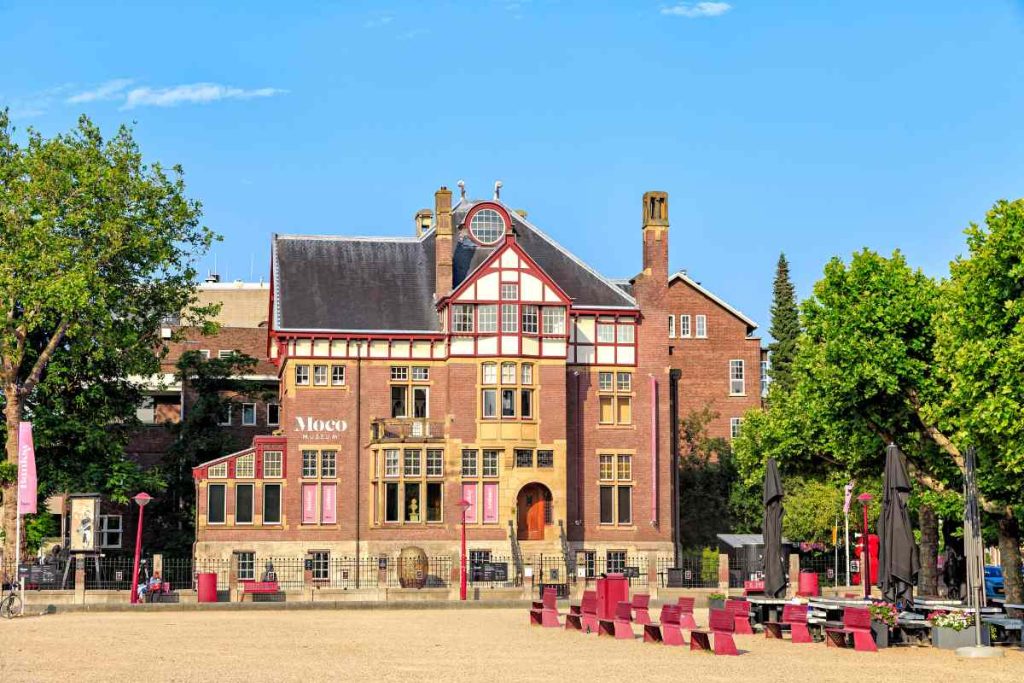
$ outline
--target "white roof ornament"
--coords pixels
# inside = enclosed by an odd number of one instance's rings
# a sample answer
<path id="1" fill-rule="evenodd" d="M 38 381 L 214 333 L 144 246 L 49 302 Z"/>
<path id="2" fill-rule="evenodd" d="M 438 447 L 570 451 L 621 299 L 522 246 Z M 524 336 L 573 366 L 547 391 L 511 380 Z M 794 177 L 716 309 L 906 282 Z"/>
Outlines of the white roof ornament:
<path id="1" fill-rule="evenodd" d="M 463 180 L 456 181 L 460 191 L 460 197 L 463 201 L 466 198 L 465 181 Z"/>
<path id="2" fill-rule="evenodd" d="M 494 200 L 500 200 L 500 192 L 503 185 L 502 181 L 498 180 L 494 182 Z"/>

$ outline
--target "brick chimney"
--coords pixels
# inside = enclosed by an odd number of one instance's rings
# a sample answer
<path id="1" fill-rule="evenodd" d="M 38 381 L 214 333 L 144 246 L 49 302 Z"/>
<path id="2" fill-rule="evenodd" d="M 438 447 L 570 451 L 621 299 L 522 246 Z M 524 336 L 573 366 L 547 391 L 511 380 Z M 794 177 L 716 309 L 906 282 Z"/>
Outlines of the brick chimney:
<path id="1" fill-rule="evenodd" d="M 643 269 L 644 275 L 652 277 L 655 282 L 662 283 L 667 283 L 668 273 L 668 231 L 669 227 L 668 212 L 668 196 L 666 192 L 658 191 L 648 191 L 643 196 L 643 220 L 642 224 L 643 244 Z"/>
<path id="2" fill-rule="evenodd" d="M 435 240 L 435 300 L 439 299 L 451 290 L 453 281 L 452 264 L 452 221 L 451 208 L 452 192 L 443 185 L 435 194 L 436 235 Z"/>

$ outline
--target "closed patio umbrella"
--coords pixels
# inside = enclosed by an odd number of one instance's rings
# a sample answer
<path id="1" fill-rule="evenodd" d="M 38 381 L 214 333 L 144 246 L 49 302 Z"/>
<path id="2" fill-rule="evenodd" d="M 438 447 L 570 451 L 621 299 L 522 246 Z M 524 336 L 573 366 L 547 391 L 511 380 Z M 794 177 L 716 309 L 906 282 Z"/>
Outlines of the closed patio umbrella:
<path id="1" fill-rule="evenodd" d="M 878 584 L 887 600 L 904 605 L 912 605 L 912 592 L 920 568 L 919 551 L 915 542 L 907 508 L 911 488 L 904 456 L 895 444 L 890 444 L 887 449 L 883 486 L 881 517 L 878 524 L 879 550 Z"/>
<path id="2" fill-rule="evenodd" d="M 782 502 L 784 495 L 776 462 L 774 458 L 768 460 L 765 476 L 763 497 L 764 511 L 762 532 L 764 544 L 763 560 L 764 564 L 764 591 L 767 596 L 776 598 L 784 596 L 787 583 L 786 570 L 782 547 L 782 518 L 784 513 Z"/>

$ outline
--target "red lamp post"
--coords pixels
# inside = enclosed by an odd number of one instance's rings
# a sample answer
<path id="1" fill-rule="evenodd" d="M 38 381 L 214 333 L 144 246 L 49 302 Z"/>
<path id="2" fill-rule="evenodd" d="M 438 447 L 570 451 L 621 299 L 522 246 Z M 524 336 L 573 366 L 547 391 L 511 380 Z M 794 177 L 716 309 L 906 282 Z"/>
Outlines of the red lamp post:
<path id="1" fill-rule="evenodd" d="M 144 492 L 140 492 L 133 499 L 139 508 L 136 543 L 133 568 L 130 602 L 135 605 L 138 601 L 138 577 L 140 564 L 141 548 L 141 537 L 143 521 L 143 513 L 144 507 L 153 499 L 150 495 Z"/>
<path id="2" fill-rule="evenodd" d="M 864 590 L 864 597 L 869 599 L 871 590 L 871 576 L 870 553 L 869 538 L 868 515 L 868 505 L 873 496 L 868 493 L 863 493 L 858 496 L 858 500 L 862 503 L 863 515 L 862 550 L 861 577 L 862 583 Z"/>
<path id="3" fill-rule="evenodd" d="M 461 546 L 460 569 L 460 601 L 465 601 L 467 598 L 467 560 L 466 537 L 466 513 L 471 504 L 468 500 L 462 499 L 455 505 L 461 510 Z"/>

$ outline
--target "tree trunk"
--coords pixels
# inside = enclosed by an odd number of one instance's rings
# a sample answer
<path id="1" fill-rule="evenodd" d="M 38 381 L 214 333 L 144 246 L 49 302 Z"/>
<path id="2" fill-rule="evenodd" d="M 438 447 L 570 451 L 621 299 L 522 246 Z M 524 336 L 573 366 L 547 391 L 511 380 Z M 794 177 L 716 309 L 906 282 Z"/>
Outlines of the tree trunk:
<path id="1" fill-rule="evenodd" d="M 919 510 L 919 525 L 921 534 L 920 549 L 920 562 L 921 566 L 918 584 L 919 594 L 929 596 L 938 596 L 938 577 L 937 564 L 938 542 L 938 520 L 933 508 L 923 504 Z"/>
<path id="2" fill-rule="evenodd" d="M 1012 510 L 1007 510 L 998 522 L 998 536 L 1002 567 L 1006 602 L 1017 604 L 1024 602 L 1024 588 L 1021 573 L 1022 561 L 1020 549 L 1020 529 L 1018 521 L 1013 515 Z"/>
<path id="3" fill-rule="evenodd" d="M 3 503 L 1 516 L 4 535 L 2 558 L 5 564 L 13 568 L 15 553 L 17 491 L 17 480 L 3 487 Z M 6 387 L 5 392 L 6 444 L 5 442 L 6 460 L 17 466 L 18 458 L 18 427 L 22 417 L 22 402 L 16 387 Z"/>

